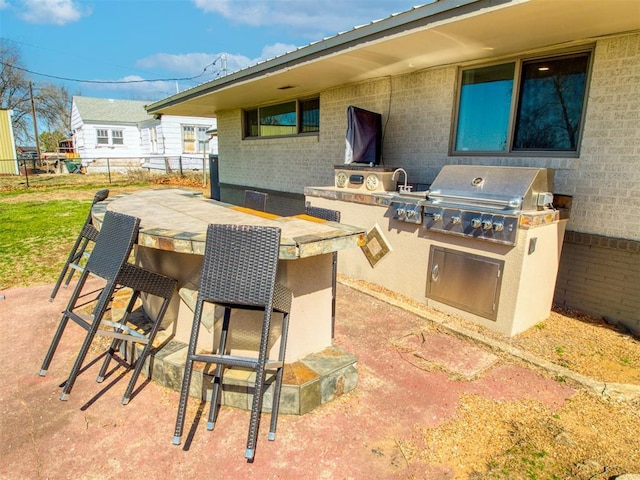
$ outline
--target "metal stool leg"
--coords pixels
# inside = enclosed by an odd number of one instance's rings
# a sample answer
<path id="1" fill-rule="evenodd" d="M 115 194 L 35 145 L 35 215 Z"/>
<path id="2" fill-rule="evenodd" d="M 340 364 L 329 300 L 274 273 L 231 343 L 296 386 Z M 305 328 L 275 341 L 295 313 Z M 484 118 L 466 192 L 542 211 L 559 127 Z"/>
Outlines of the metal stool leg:
<path id="1" fill-rule="evenodd" d="M 133 389 L 142 370 L 145 361 L 149 353 L 153 347 L 153 342 L 162 322 L 162 320 L 170 302 L 170 298 L 165 298 L 158 314 L 157 318 L 152 327 L 142 351 L 135 363 L 134 371 L 122 399 L 122 404 L 125 405 L 129 402 Z"/>
<path id="2" fill-rule="evenodd" d="M 119 349 L 124 340 L 116 337 L 112 341 L 108 351 L 106 352 L 105 359 L 97 376 L 96 381 L 98 383 L 103 383 L 110 361 L 114 358 L 115 354 Z M 124 313 L 123 317 L 120 321 L 121 324 L 125 324 L 131 311 L 132 311 L 134 305 L 139 296 L 139 292 L 134 291 L 130 298 Z"/>
<path id="3" fill-rule="evenodd" d="M 256 367 L 256 375 L 255 386 L 246 451 L 245 456 L 248 460 L 252 461 L 254 457 L 260 420 L 263 401 L 263 394 L 266 371 L 266 364 L 268 357 L 268 348 L 271 318 L 271 305 L 269 305 L 265 311 L 260 345 L 258 359 L 258 363 Z"/>
<path id="4" fill-rule="evenodd" d="M 88 239 L 78 236 L 59 275 L 55 285 L 50 295 L 50 302 L 52 302 L 57 294 L 67 273 L 70 269 L 70 264 L 79 260 L 78 251 L 80 256 L 81 256 L 86 248 L 88 241 Z M 72 268 L 64 286 L 68 286 L 74 270 Z"/>
<path id="5" fill-rule="evenodd" d="M 220 395 L 222 387 L 224 371 L 225 367 L 221 364 L 217 364 L 214 376 L 214 382 L 207 426 L 207 430 L 213 430 L 217 419 L 220 405 Z M 223 324 L 221 332 L 218 350 L 218 354 L 223 354 L 226 352 L 226 348 L 231 310 L 229 307 L 225 307 L 224 312 Z"/>
<path id="6" fill-rule="evenodd" d="M 192 373 L 195 351 L 199 332 L 203 303 L 199 298 L 196 303 L 196 308 L 194 314 L 194 318 L 190 340 L 189 342 L 182 385 L 177 417 L 173 440 L 173 445 L 180 445 L 184 426 L 185 416 Z"/>
<path id="7" fill-rule="evenodd" d="M 101 318 L 102 318 L 107 308 L 111 294 L 107 295 L 101 295 L 95 308 L 93 314 L 93 320 L 90 324 L 86 335 L 68 378 L 64 385 L 60 398 L 62 401 L 67 400 L 82 366 L 99 326 Z M 70 310 L 69 315 L 77 315 Z"/>
<path id="8" fill-rule="evenodd" d="M 272 412 L 270 425 L 270 429 L 268 437 L 269 441 L 275 440 L 278 417 L 280 396 L 281 394 L 286 346 L 286 342 L 282 341 L 281 342 L 279 353 L 279 361 L 283 364 L 277 369 L 272 407 Z M 285 313 L 283 316 L 282 327 L 282 333 L 281 335 L 282 339 L 286 339 L 288 334 L 289 318 L 289 314 Z"/>
<path id="9" fill-rule="evenodd" d="M 45 376 L 52 360 L 67 324 L 69 320 L 69 317 L 66 309 L 57 327 L 57 328 L 51 343 L 43 361 L 39 374 L 41 376 Z M 78 298 L 87 278 L 87 274 L 83 274 L 80 278 L 68 303 L 69 306 L 74 305 Z"/>

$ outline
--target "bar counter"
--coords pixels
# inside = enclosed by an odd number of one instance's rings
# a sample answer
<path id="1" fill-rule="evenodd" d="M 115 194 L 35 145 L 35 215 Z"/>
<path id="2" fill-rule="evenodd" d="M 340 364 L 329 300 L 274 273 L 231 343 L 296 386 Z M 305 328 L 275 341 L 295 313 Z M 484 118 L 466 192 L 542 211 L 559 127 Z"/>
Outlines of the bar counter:
<path id="1" fill-rule="evenodd" d="M 283 386 L 283 413 L 304 413 L 333 395 L 319 384 L 335 383 L 334 375 L 349 372 L 348 385 L 356 386 L 357 376 L 355 369 L 355 357 L 332 346 L 331 321 L 332 252 L 362 245 L 365 235 L 364 229 L 302 215 L 283 217 L 205 198 L 198 192 L 181 189 L 157 189 L 116 196 L 94 205 L 92 213 L 94 223 L 99 230 L 106 209 L 139 217 L 141 225 L 135 252 L 135 261 L 142 266 L 176 279 L 179 287 L 163 320 L 163 334 L 158 336 L 163 345 L 153 358 L 153 378 L 178 390 L 191 327 L 206 238 L 206 228 L 211 223 L 274 226 L 281 228 L 280 257 L 277 280 L 292 290 L 293 298 L 286 359 L 293 388 L 299 387 L 295 394 L 300 398 L 288 406 L 286 397 L 287 386 Z M 260 333 L 255 321 L 261 321 L 262 314 L 254 312 L 238 312 L 237 326 L 230 334 L 231 350 L 244 354 L 257 348 Z M 216 344 L 221 316 L 216 307 L 204 312 L 198 348 L 208 352 Z M 321 398 L 308 401 L 302 398 L 309 393 L 302 391 L 302 384 L 315 379 L 319 385 L 311 387 Z M 275 314 L 270 349 L 274 353 L 279 346 L 279 316 Z M 245 396 L 229 393 L 222 403 L 245 407 Z M 158 307 L 150 300 L 143 300 L 144 311 L 152 317 Z M 200 393 L 204 397 L 209 388 L 204 374 Z M 251 378 L 237 378 L 240 384 L 251 384 Z M 233 382 L 234 374 L 228 376 Z"/>

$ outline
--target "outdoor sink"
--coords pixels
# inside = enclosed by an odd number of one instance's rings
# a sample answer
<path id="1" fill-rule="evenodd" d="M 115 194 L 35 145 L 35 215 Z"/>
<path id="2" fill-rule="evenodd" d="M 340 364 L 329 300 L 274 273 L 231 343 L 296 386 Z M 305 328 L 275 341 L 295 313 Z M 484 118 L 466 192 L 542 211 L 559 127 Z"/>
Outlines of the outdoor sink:
<path id="1" fill-rule="evenodd" d="M 424 191 L 418 191 L 414 192 L 385 192 L 372 194 L 375 196 L 387 199 L 391 202 L 396 203 L 402 202 L 407 203 L 417 203 L 422 200 L 426 200 L 426 197 L 428 192 Z"/>

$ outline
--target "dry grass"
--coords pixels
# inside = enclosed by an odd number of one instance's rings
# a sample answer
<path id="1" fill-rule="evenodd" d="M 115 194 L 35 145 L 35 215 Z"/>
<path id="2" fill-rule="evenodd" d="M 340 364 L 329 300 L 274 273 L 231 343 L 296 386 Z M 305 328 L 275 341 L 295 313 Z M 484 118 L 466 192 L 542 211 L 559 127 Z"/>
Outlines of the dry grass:
<path id="1" fill-rule="evenodd" d="M 640 394 L 621 397 L 609 397 L 531 363 L 525 363 L 542 374 L 576 388 L 576 393 L 557 409 L 532 400 L 498 401 L 475 395 L 461 397 L 457 411 L 452 419 L 434 428 L 416 425 L 421 445 L 401 440 L 402 450 L 409 463 L 437 464 L 453 469 L 455 479 L 554 479 L 605 480 L 624 473 L 640 473 Z M 601 382 L 617 382 L 634 386 L 640 385 L 640 340 L 624 330 L 577 311 L 556 308 L 546 321 L 512 338 L 507 338 L 455 317 L 435 310 L 376 285 L 346 277 L 340 277 L 343 283 L 413 312 L 432 322 L 430 328 L 446 330 L 453 326 L 456 333 L 464 330 L 487 339 L 490 346 L 503 344 Z M 506 351 L 496 352 L 507 362 L 525 364 L 521 357 L 514 357 Z"/>

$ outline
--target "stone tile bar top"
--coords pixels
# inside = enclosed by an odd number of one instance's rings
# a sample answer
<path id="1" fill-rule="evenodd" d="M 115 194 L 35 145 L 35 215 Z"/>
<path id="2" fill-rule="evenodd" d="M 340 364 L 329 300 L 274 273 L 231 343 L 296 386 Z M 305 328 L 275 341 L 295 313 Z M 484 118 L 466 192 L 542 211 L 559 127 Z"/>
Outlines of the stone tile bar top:
<path id="1" fill-rule="evenodd" d="M 252 225 L 275 226 L 281 228 L 280 258 L 284 260 L 308 257 L 361 245 L 364 240 L 365 231 L 359 228 L 332 222 L 321 221 L 305 215 L 282 217 L 204 198 L 197 192 L 181 189 L 140 190 L 134 194 L 115 196 L 95 205 L 93 209 L 94 223 L 100 225 L 107 209 L 141 218 L 141 227 L 138 244 L 145 247 L 191 254 L 203 255 L 207 225 L 213 223 L 246 224 Z"/>
<path id="2" fill-rule="evenodd" d="M 179 388 L 194 315 L 208 225 L 213 223 L 274 226 L 282 229 L 277 280 L 292 291 L 291 321 L 289 326 L 283 395 L 281 403 L 282 411 L 302 414 L 356 386 L 357 381 L 356 358 L 332 346 L 332 252 L 362 245 L 366 236 L 365 229 L 303 215 L 284 217 L 204 198 L 200 193 L 183 189 L 157 189 L 116 196 L 95 204 L 92 211 L 93 221 L 99 230 L 106 210 L 132 215 L 141 219 L 141 226 L 135 251 L 136 263 L 177 280 L 178 286 L 163 321 L 163 330 L 156 338 L 159 342 L 147 367 L 153 379 L 170 387 Z M 234 327 L 229 335 L 228 344 L 233 354 L 253 355 L 257 352 L 260 336 L 257 327 L 262 320 L 262 312 L 234 312 Z M 244 408 L 250 404 L 252 378 L 241 369 L 225 374 L 222 403 Z M 210 353 L 218 344 L 222 320 L 222 308 L 204 308 L 197 350 Z M 210 397 L 212 378 L 205 372 L 196 372 L 191 394 L 204 398 Z M 269 350 L 273 359 L 279 348 L 282 315 L 274 315 Z M 158 309 L 153 298 L 142 298 L 142 315 L 154 317 Z"/>

